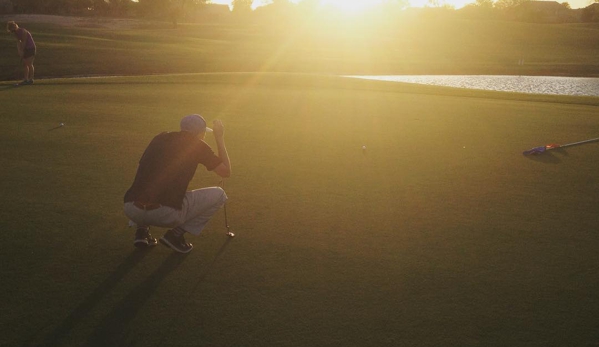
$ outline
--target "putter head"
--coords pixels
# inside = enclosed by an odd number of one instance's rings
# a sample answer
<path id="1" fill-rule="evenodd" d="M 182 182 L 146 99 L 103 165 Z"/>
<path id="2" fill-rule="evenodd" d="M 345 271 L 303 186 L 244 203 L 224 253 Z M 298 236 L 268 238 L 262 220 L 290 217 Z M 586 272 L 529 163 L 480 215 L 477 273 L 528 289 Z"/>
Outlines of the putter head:
<path id="1" fill-rule="evenodd" d="M 529 150 L 523 152 L 523 155 L 527 156 L 530 155 L 536 155 L 544 153 L 547 149 L 546 146 L 539 146 L 541 147 L 536 147 Z"/>
<path id="2" fill-rule="evenodd" d="M 235 234 L 229 231 L 227 232 L 227 236 L 229 236 L 231 238 L 235 237 Z"/>

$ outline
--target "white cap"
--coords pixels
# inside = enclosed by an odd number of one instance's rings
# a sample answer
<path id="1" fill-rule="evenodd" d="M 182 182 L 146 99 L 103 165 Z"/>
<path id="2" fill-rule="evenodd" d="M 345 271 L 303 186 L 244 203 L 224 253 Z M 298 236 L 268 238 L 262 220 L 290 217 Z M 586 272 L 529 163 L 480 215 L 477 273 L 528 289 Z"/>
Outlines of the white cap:
<path id="1" fill-rule="evenodd" d="M 183 117 L 180 124 L 181 131 L 185 131 L 190 132 L 195 135 L 205 131 L 206 132 L 212 132 L 213 130 L 206 126 L 206 122 L 204 118 L 197 114 L 194 114 Z"/>

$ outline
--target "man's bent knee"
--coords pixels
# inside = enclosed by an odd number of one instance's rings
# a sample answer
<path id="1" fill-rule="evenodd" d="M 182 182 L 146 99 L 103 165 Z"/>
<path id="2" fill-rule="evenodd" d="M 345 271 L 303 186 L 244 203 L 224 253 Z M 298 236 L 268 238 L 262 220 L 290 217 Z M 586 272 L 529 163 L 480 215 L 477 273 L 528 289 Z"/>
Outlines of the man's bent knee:
<path id="1" fill-rule="evenodd" d="M 228 199 L 228 196 L 227 196 L 225 191 L 220 187 L 216 187 L 216 189 L 218 189 L 221 193 L 221 199 L 223 205 Z"/>
<path id="2" fill-rule="evenodd" d="M 213 206 L 216 206 L 221 207 L 225 204 L 228 199 L 228 196 L 227 196 L 225 191 L 220 187 L 213 187 L 207 189 L 211 189 L 210 194 L 210 199 L 212 202 Z"/>
<path id="3" fill-rule="evenodd" d="M 189 204 L 196 205 L 202 205 L 206 207 L 211 206 L 216 206 L 220 207 L 226 202 L 228 198 L 225 192 L 222 188 L 218 187 L 210 187 L 208 188 L 204 188 L 192 191 L 187 193 L 187 200 Z"/>

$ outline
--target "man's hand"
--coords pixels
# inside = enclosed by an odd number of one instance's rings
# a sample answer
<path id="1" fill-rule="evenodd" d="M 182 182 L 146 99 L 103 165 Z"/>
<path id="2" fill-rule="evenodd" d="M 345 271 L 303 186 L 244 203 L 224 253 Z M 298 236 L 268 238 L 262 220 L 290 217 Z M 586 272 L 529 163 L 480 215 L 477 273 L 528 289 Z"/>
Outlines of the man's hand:
<path id="1" fill-rule="evenodd" d="M 231 165 L 229 157 L 225 146 L 224 133 L 224 127 L 221 120 L 213 120 L 213 133 L 216 141 L 217 147 L 218 155 L 222 162 L 214 171 L 218 176 L 225 178 L 230 177 L 231 173 Z"/>
<path id="2" fill-rule="evenodd" d="M 221 120 L 214 120 L 213 123 L 213 133 L 216 139 L 217 138 L 223 138 L 224 136 L 224 127 Z"/>

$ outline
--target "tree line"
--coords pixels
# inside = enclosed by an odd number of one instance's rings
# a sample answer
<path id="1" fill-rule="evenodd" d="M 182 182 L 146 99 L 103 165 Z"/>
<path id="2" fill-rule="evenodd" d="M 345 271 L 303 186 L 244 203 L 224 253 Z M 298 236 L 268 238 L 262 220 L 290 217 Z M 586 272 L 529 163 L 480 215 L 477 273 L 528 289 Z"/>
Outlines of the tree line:
<path id="1" fill-rule="evenodd" d="M 265 17 L 275 19 L 289 19 L 308 16 L 313 17 L 316 12 L 323 13 L 319 0 L 303 0 L 296 4 L 288 0 L 271 0 L 270 4 L 252 10 L 253 0 L 233 0 L 230 12 L 228 7 L 209 4 L 209 0 L 0 0 L 0 13 L 68 15 L 163 19 L 173 21 L 176 25 L 177 21 L 192 21 L 201 17 L 203 21 L 211 17 L 220 20 L 246 18 L 253 17 L 264 21 Z M 447 4 L 442 0 L 429 0 L 426 8 L 414 9 L 409 8 L 409 0 L 388 0 L 368 10 L 388 18 L 401 11 L 412 10 L 424 15 L 457 15 L 468 18 L 489 19 L 503 19 L 536 22 L 599 22 L 599 0 L 593 0 L 593 4 L 581 10 L 572 10 L 568 2 L 545 2 L 526 0 L 478 0 L 458 10 Z M 323 11 L 329 16 L 335 15 L 333 11 Z"/>

